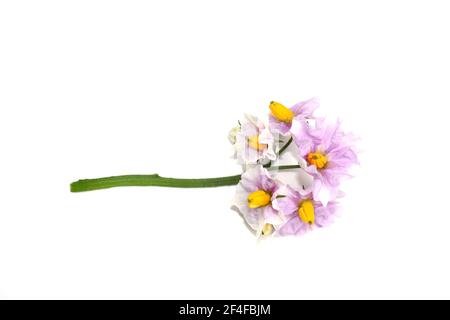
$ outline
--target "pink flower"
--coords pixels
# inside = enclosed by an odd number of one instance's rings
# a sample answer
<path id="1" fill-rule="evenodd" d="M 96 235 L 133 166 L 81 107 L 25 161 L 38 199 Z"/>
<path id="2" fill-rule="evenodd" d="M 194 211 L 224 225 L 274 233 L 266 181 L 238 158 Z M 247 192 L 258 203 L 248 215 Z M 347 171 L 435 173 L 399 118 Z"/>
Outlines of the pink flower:
<path id="1" fill-rule="evenodd" d="M 346 134 L 340 130 L 340 121 L 332 125 L 327 125 L 323 119 L 317 119 L 315 127 L 310 127 L 305 124 L 299 126 L 293 134 L 294 140 L 298 147 L 299 152 L 299 156 L 305 160 L 307 164 L 305 171 L 315 178 L 311 187 L 314 200 L 320 200 L 325 206 L 330 199 L 335 199 L 338 193 L 338 188 L 342 179 L 346 177 L 350 177 L 350 169 L 353 165 L 358 164 L 357 156 L 353 144 L 355 139 L 352 135 Z"/>
<path id="2" fill-rule="evenodd" d="M 325 208 L 320 202 L 312 200 L 312 195 L 307 193 L 302 194 L 289 187 L 286 196 L 276 200 L 276 205 L 279 209 L 286 222 L 278 228 L 276 234 L 281 236 L 292 235 L 301 235 L 314 227 L 322 227 L 331 223 L 337 209 L 337 202 L 329 202 Z"/>
<path id="3" fill-rule="evenodd" d="M 255 231 L 258 236 L 268 230 L 272 231 L 274 227 L 283 222 L 277 211 L 272 205 L 274 199 L 279 188 L 278 182 L 272 179 L 268 171 L 261 166 L 259 165 L 250 168 L 242 174 L 241 180 L 237 186 L 235 200 L 234 204 L 241 214 L 248 226 Z"/>

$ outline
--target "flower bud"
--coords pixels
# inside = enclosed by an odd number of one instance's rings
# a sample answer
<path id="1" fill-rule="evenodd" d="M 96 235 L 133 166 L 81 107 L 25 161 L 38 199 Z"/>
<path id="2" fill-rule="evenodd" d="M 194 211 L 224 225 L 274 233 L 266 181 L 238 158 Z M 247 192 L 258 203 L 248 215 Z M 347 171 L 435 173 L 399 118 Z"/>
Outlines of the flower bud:
<path id="1" fill-rule="evenodd" d="M 229 133 L 228 135 L 228 139 L 230 142 L 230 143 L 234 145 L 236 142 L 236 137 L 239 132 L 241 129 L 241 127 L 239 126 L 235 126 L 237 127 L 232 128 Z"/>
<path id="2" fill-rule="evenodd" d="M 267 223 L 263 226 L 262 231 L 262 236 L 268 236 L 272 234 L 274 230 L 274 228 L 272 224 L 268 223 Z"/>

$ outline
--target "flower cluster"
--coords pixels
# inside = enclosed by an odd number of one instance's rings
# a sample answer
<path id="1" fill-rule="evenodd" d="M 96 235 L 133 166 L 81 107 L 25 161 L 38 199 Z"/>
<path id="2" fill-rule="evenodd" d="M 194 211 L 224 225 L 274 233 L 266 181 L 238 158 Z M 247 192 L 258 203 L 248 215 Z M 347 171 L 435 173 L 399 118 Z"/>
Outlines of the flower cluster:
<path id="1" fill-rule="evenodd" d="M 259 236 L 278 235 L 300 235 L 316 227 L 323 227 L 332 221 L 338 207 L 337 199 L 343 194 L 339 189 L 342 179 L 350 176 L 350 168 L 358 162 L 354 146 L 354 136 L 343 132 L 340 127 L 340 122 L 328 123 L 325 119 L 315 117 L 314 112 L 319 105 L 318 99 L 314 98 L 295 105 L 289 108 L 277 102 L 271 102 L 269 106 L 270 113 L 268 125 L 254 116 L 246 115 L 244 121 L 230 131 L 229 138 L 234 148 L 234 156 L 243 167 L 243 173 L 237 189 L 234 205 L 240 213 L 249 227 Z M 282 164 L 283 154 L 289 154 L 296 163 Z"/>

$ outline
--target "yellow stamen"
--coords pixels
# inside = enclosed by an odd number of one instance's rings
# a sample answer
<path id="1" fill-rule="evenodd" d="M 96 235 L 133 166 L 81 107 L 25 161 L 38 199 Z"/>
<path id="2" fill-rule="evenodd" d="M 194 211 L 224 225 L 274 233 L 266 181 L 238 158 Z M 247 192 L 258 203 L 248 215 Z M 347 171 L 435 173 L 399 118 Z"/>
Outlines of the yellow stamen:
<path id="1" fill-rule="evenodd" d="M 283 105 L 277 102 L 272 101 L 269 106 L 270 109 L 273 116 L 278 120 L 282 122 L 289 123 L 291 123 L 293 119 L 294 115 L 294 113 L 289 109 Z"/>
<path id="2" fill-rule="evenodd" d="M 318 152 L 312 152 L 308 154 L 306 158 L 307 162 L 311 165 L 315 165 L 317 169 L 321 169 L 325 167 L 328 162 L 328 159 L 326 155 L 322 153 Z"/>
<path id="3" fill-rule="evenodd" d="M 265 206 L 269 204 L 271 200 L 271 195 L 265 191 L 263 190 L 258 190 L 248 195 L 248 207 L 253 209 Z"/>
<path id="4" fill-rule="evenodd" d="M 252 148 L 258 151 L 260 151 L 265 149 L 269 146 L 266 144 L 260 144 L 259 141 L 259 136 L 252 136 L 248 138 L 248 145 Z"/>
<path id="5" fill-rule="evenodd" d="M 273 233 L 274 229 L 272 224 L 266 223 L 263 227 L 262 231 L 262 235 L 264 236 L 268 236 Z"/>
<path id="6" fill-rule="evenodd" d="M 314 206 L 311 200 L 305 200 L 301 202 L 298 210 L 298 214 L 301 220 L 305 223 L 307 223 L 311 225 L 314 224 L 315 219 L 314 210 Z"/>

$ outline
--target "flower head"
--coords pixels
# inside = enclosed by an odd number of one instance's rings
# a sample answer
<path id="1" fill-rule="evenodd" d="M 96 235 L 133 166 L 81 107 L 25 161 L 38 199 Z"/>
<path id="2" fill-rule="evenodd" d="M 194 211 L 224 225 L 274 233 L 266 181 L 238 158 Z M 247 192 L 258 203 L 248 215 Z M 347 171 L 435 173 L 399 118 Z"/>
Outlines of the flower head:
<path id="1" fill-rule="evenodd" d="M 289 187 L 288 186 L 286 196 L 276 200 L 280 213 L 287 221 L 277 229 L 277 234 L 282 236 L 291 235 L 299 235 L 303 234 L 314 227 L 322 227 L 332 222 L 332 219 L 336 212 L 337 206 L 336 202 L 331 202 L 325 207 L 320 202 L 312 200 L 312 194 L 308 193 L 301 193 Z"/>
<path id="2" fill-rule="evenodd" d="M 272 179 L 268 171 L 259 165 L 250 168 L 242 174 L 241 180 L 237 186 L 235 204 L 246 222 L 258 235 L 271 233 L 276 226 L 283 222 L 277 211 L 272 204 L 276 197 L 279 186 L 278 182 Z"/>
<path id="3" fill-rule="evenodd" d="M 235 156 L 238 160 L 238 162 L 245 165 L 250 164 L 256 164 L 260 161 L 267 160 L 275 160 L 276 156 L 274 148 L 274 137 L 262 121 L 255 117 L 250 115 L 245 115 L 246 119 L 241 125 L 239 130 L 233 132 L 231 136 L 231 142 L 235 141 L 234 145 L 235 149 Z"/>
<path id="4" fill-rule="evenodd" d="M 300 102 L 289 108 L 286 107 L 280 103 L 272 101 L 269 106 L 271 113 L 269 119 L 270 126 L 271 130 L 285 134 L 291 130 L 292 126 L 295 121 L 300 121 L 300 122 L 312 117 L 315 110 L 319 105 L 319 102 L 317 98 L 313 98 L 306 101 Z"/>
<path id="5" fill-rule="evenodd" d="M 350 176 L 349 170 L 353 165 L 358 163 L 357 157 L 353 146 L 354 136 L 343 133 L 340 129 L 340 121 L 332 125 L 326 124 L 324 119 L 317 119 L 315 127 L 310 127 L 305 124 L 299 127 L 293 134 L 294 140 L 298 147 L 300 157 L 306 161 L 307 165 L 305 171 L 314 177 L 312 188 L 314 199 L 322 201 L 325 205 L 331 199 L 336 198 L 341 178 Z"/>

